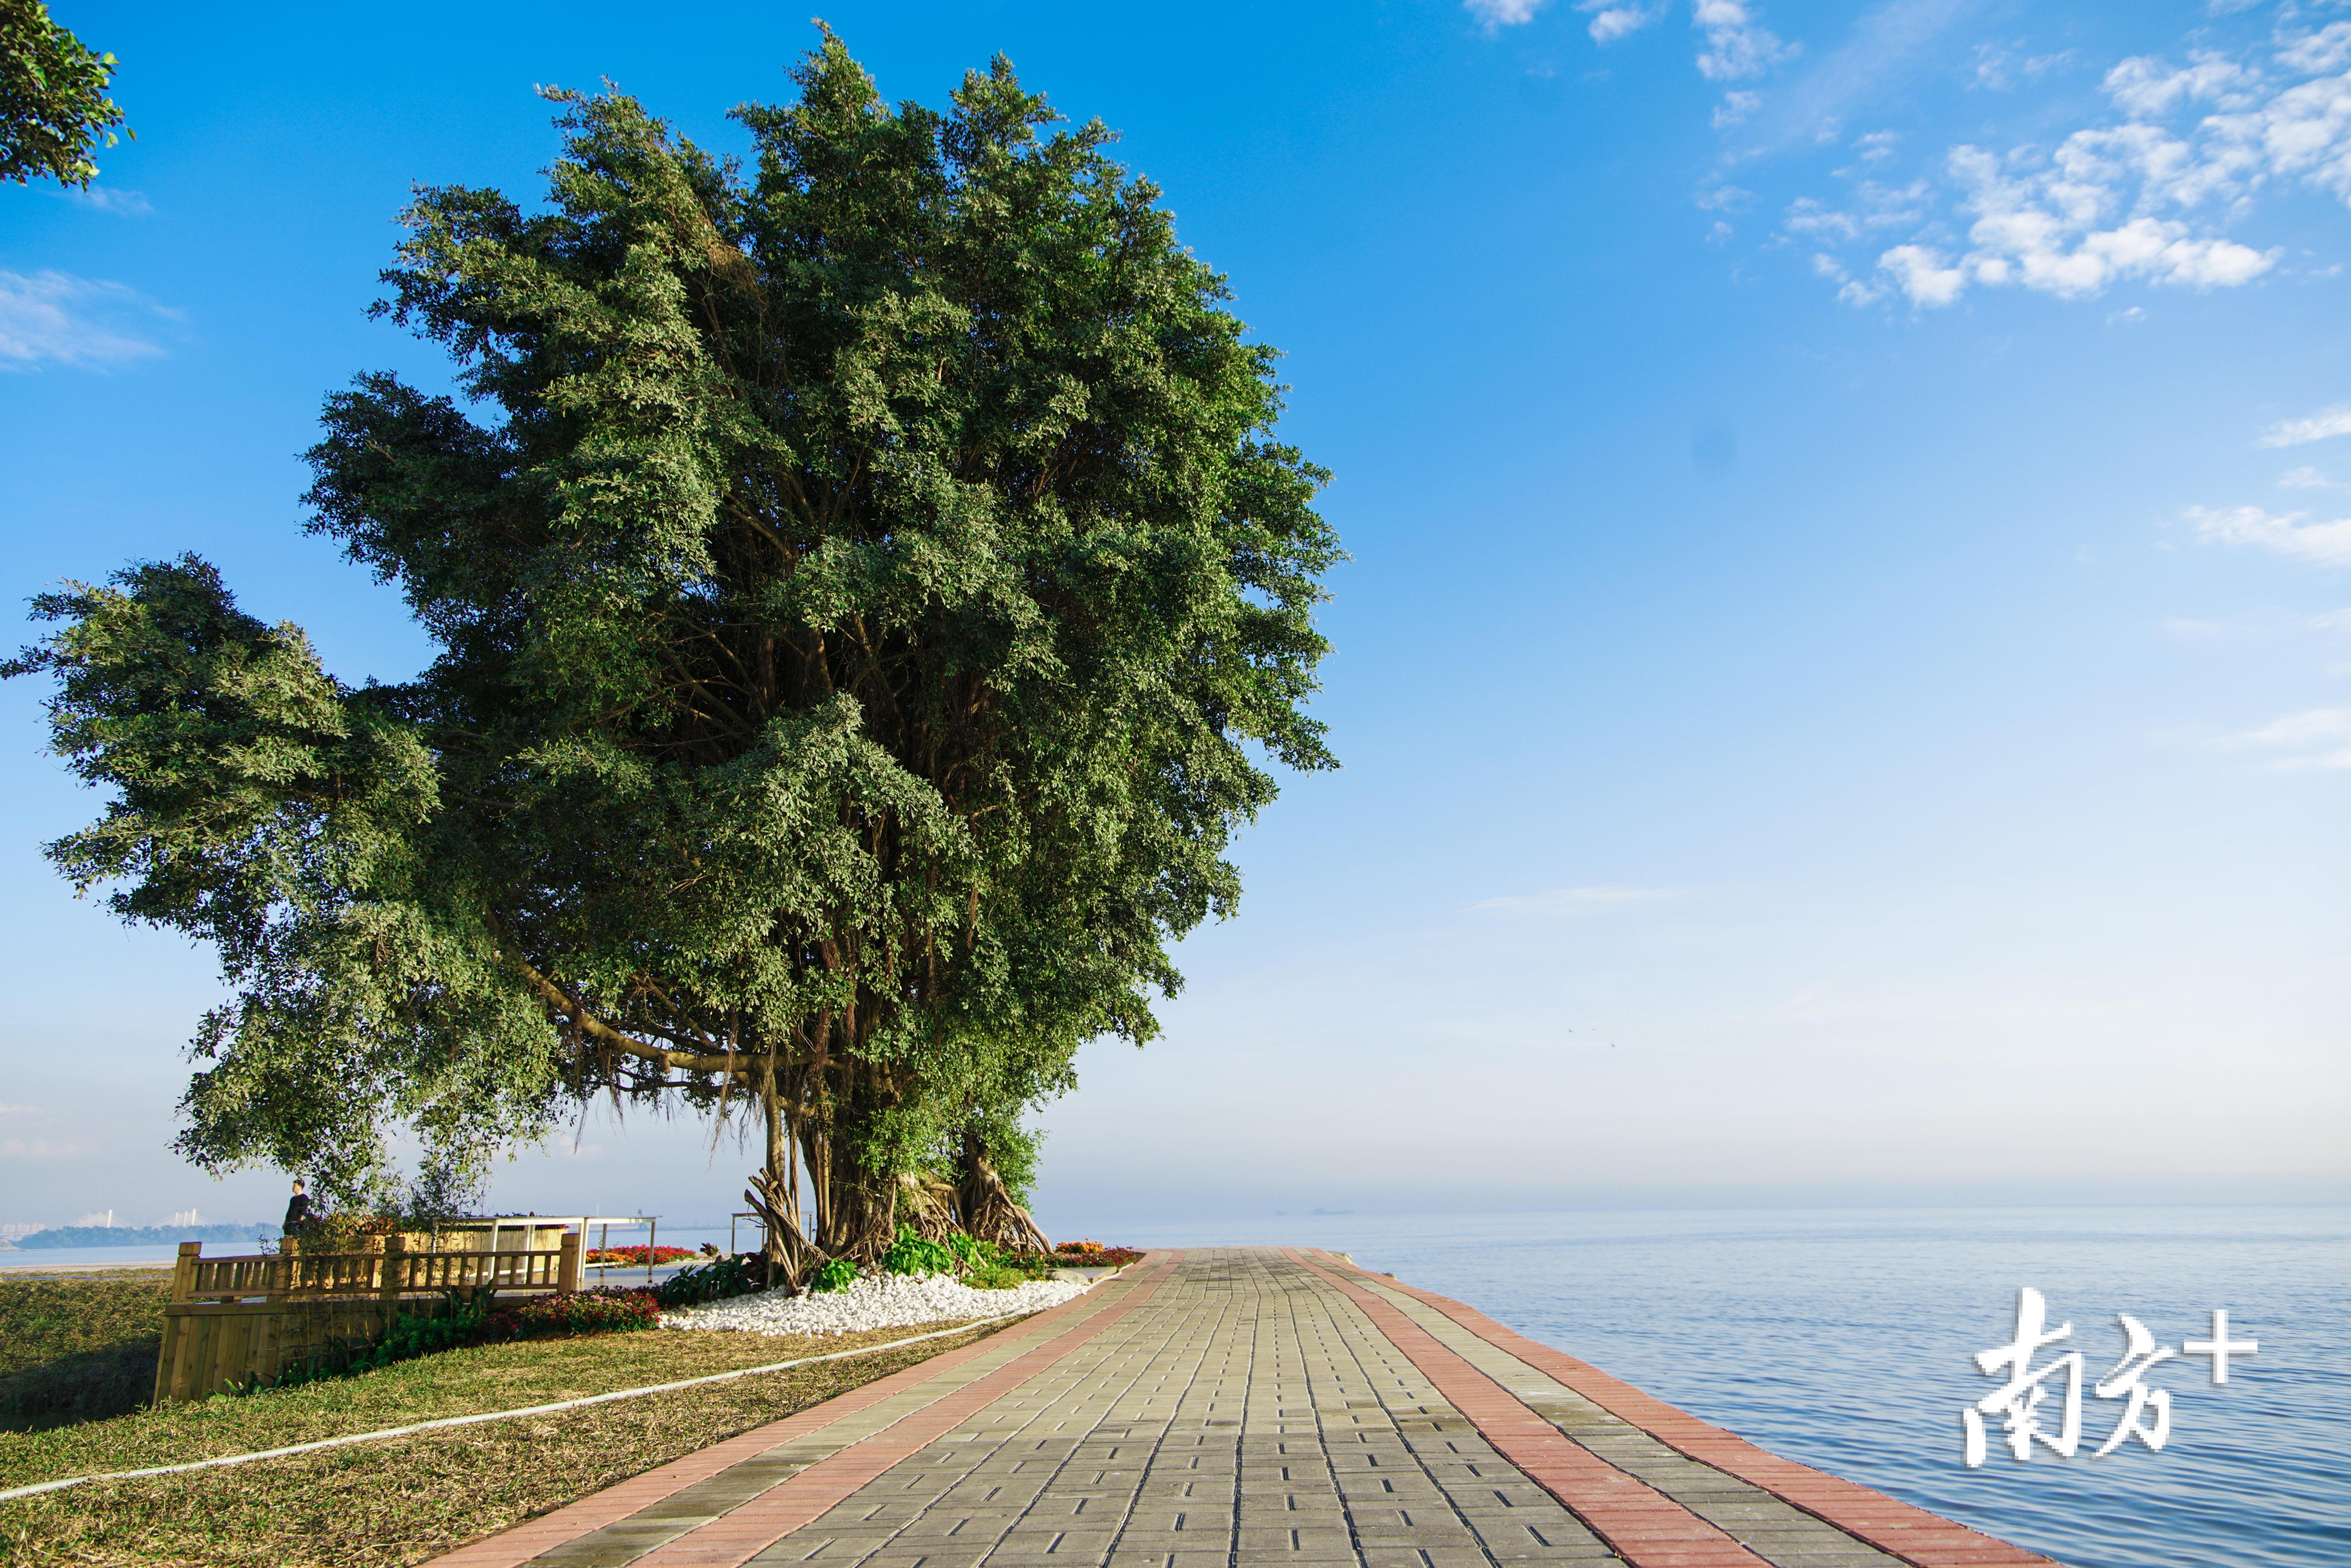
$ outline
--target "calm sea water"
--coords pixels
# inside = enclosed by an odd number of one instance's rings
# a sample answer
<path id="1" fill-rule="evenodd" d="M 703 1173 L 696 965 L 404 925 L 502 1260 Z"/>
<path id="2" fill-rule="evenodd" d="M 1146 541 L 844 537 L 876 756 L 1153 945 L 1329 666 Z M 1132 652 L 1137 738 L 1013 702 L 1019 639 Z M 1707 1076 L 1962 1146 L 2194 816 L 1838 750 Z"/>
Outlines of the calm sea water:
<path id="1" fill-rule="evenodd" d="M 1142 1228 L 1108 1239 L 1141 1244 L 1277 1243 L 1332 1247 L 1369 1268 L 1452 1296 L 1761 1445 L 2084 1568 L 2345 1568 L 2351 1563 L 2351 1209 L 2339 1207 L 1625 1212 L 1400 1218 L 1317 1216 L 1191 1228 Z M 2014 1462 L 1998 1438 L 1980 1470 L 1963 1467 L 1959 1411 L 1992 1387 L 1970 1358 L 2012 1337 L 2018 1288 L 2037 1287 L 2086 1355 L 2084 1442 L 2076 1458 Z M 2122 1411 L 2087 1387 L 2123 1356 L 2119 1312 L 2137 1317 L 2163 1345 L 2208 1337 L 2213 1308 L 2228 1310 L 2231 1337 L 2258 1339 L 2260 1350 L 2215 1387 L 2202 1360 L 2163 1362 L 2147 1380 L 2172 1393 L 2171 1439 L 2159 1454 L 2132 1440 L 2110 1457 L 2090 1458 Z"/>

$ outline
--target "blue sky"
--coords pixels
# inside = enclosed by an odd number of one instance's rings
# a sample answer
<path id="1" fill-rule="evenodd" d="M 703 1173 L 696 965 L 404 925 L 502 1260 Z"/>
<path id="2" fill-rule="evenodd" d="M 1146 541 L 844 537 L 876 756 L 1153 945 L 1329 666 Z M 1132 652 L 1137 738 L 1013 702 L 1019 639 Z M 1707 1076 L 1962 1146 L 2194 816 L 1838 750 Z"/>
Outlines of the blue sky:
<path id="1" fill-rule="evenodd" d="M 2339 1198 L 2349 1193 L 2351 519 L 2351 6 L 2316 4 L 1399 0 L 1277 6 L 833 5 L 824 13 L 892 96 L 933 101 L 998 49 L 1071 117 L 1104 119 L 1286 366 L 1289 436 L 1337 473 L 1326 506 L 1353 555 L 1333 579 L 1324 716 L 1345 770 L 1291 783 L 1245 840 L 1242 914 L 1186 944 L 1189 985 L 1153 1048 L 1089 1047 L 1081 1092 L 1051 1110 L 1041 1214 L 1050 1228 L 1218 1213 L 1602 1203 Z M 138 132 L 88 195 L 0 189 L 0 594 L 192 548 L 215 560 L 253 612 L 300 621 L 345 678 L 404 676 L 426 653 L 393 599 L 300 530 L 301 465 L 322 395 L 365 368 L 443 379 L 428 350 L 364 315 L 411 183 L 489 183 L 528 196 L 556 145 L 533 85 L 616 82 L 710 146 L 740 147 L 726 108 L 777 97 L 814 30 L 769 8 L 705 8 L 684 27 L 618 5 L 184 8 L 64 2 L 57 17 L 126 62 L 117 92 Z M 37 851 L 98 807 L 39 754 L 38 689 L 1 689 L 1 1220 L 261 1214 L 280 1188 L 273 1173 L 210 1183 L 165 1151 L 193 1019 L 216 993 L 207 956 L 76 903 Z M 690 1124 L 590 1122 L 502 1172 L 501 1203 L 723 1214 L 744 1161 Z"/>

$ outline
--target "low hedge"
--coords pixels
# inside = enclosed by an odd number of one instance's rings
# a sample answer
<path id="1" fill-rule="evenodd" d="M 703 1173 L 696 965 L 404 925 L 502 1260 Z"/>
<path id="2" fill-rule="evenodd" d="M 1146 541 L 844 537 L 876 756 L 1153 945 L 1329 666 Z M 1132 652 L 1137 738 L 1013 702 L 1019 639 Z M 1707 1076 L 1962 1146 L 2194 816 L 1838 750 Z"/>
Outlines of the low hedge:
<path id="1" fill-rule="evenodd" d="M 657 1326 L 661 1303 L 653 1291 L 603 1288 L 532 1298 L 490 1311 L 475 1342 L 637 1330 Z"/>

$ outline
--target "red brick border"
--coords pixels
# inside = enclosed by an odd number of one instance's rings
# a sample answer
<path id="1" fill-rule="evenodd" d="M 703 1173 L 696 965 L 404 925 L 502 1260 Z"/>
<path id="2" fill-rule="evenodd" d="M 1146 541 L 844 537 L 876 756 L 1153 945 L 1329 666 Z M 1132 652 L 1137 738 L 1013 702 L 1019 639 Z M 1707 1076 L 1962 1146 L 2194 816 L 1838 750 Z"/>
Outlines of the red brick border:
<path id="1" fill-rule="evenodd" d="M 1394 1305 L 1305 1257 L 1301 1249 L 1285 1248 L 1286 1256 L 1348 1294 L 1384 1335 L 1397 1346 L 1496 1450 L 1592 1528 L 1618 1555 L 1636 1568 L 1770 1568 L 1770 1564 L 1713 1524 L 1572 1440 Z"/>
<path id="2" fill-rule="evenodd" d="M 1458 1301 L 1384 1278 L 1381 1283 L 1432 1307 L 1479 1337 L 1516 1357 L 1687 1457 L 1765 1490 L 1796 1508 L 1918 1568 L 2058 1568 L 2052 1560 L 1819 1469 L 1784 1459 L 1562 1353 L 1527 1338 Z"/>
<path id="3" fill-rule="evenodd" d="M 989 1347 L 995 1336 L 936 1355 L 778 1421 L 752 1429 L 604 1489 L 552 1511 L 430 1561 L 432 1568 L 516 1568 L 550 1549 L 611 1525 L 749 1458 L 821 1429 L 969 1362 Z M 883 1428 L 888 1434 L 929 1416 L 1050 1350 L 1053 1360 L 1133 1309 L 1151 1293 L 1181 1253 L 1149 1255 L 1130 1277 L 1138 1287 L 1123 1300 L 1050 1337 L 1004 1367 Z M 664 1556 L 853 1452 L 872 1447 L 883 1434 L 876 1434 L 800 1472 L 768 1493 L 639 1559 L 643 1563 L 740 1563 L 796 1525 L 778 1530 L 749 1551 L 735 1556 Z M 1050 1323 L 1088 1304 L 1091 1292 L 1013 1325 L 1013 1331 Z M 892 1464 L 930 1438 L 925 1437 L 893 1458 Z M 970 1412 L 963 1409 L 939 1431 L 948 1430 Z M 974 1409 L 1001 1395 L 1000 1387 L 978 1401 Z"/>
<path id="4" fill-rule="evenodd" d="M 1182 1254 L 1176 1251 L 1156 1257 L 1126 1296 L 990 1373 L 811 1466 L 724 1515 L 636 1559 L 643 1568 L 736 1568 L 785 1536 L 811 1522 L 863 1487 L 1137 1308 L 1153 1294 Z"/>

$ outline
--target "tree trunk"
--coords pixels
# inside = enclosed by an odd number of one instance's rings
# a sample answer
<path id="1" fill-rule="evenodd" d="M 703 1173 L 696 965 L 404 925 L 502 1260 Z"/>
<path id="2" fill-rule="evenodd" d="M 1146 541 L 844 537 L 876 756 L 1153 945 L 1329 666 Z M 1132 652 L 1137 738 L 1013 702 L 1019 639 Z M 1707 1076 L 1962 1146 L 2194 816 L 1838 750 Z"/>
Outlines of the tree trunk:
<path id="1" fill-rule="evenodd" d="M 848 1157 L 835 1148 L 835 1168 L 830 1184 L 831 1199 L 827 1226 L 819 1232 L 818 1244 L 832 1257 L 847 1257 L 862 1263 L 878 1263 L 895 1234 L 897 1183 L 893 1179 L 856 1169 L 841 1170 Z"/>
<path id="2" fill-rule="evenodd" d="M 760 1079 L 766 1140 L 766 1166 L 751 1178 L 744 1197 L 764 1220 L 766 1235 L 764 1253 L 769 1287 L 783 1284 L 796 1291 L 803 1288 L 812 1272 L 828 1260 L 826 1253 L 809 1239 L 802 1225 L 799 1203 L 796 1149 L 771 1055 Z"/>
<path id="3" fill-rule="evenodd" d="M 962 1228 L 975 1238 L 1006 1249 L 1050 1252 L 1051 1243 L 1026 1211 L 1015 1203 L 996 1169 L 987 1157 L 977 1133 L 966 1132 L 963 1142 L 961 1179 L 956 1195 Z"/>
<path id="4" fill-rule="evenodd" d="M 908 1172 L 898 1175 L 897 1220 L 925 1240 L 943 1243 L 957 1232 L 956 1188 L 924 1173 Z"/>

